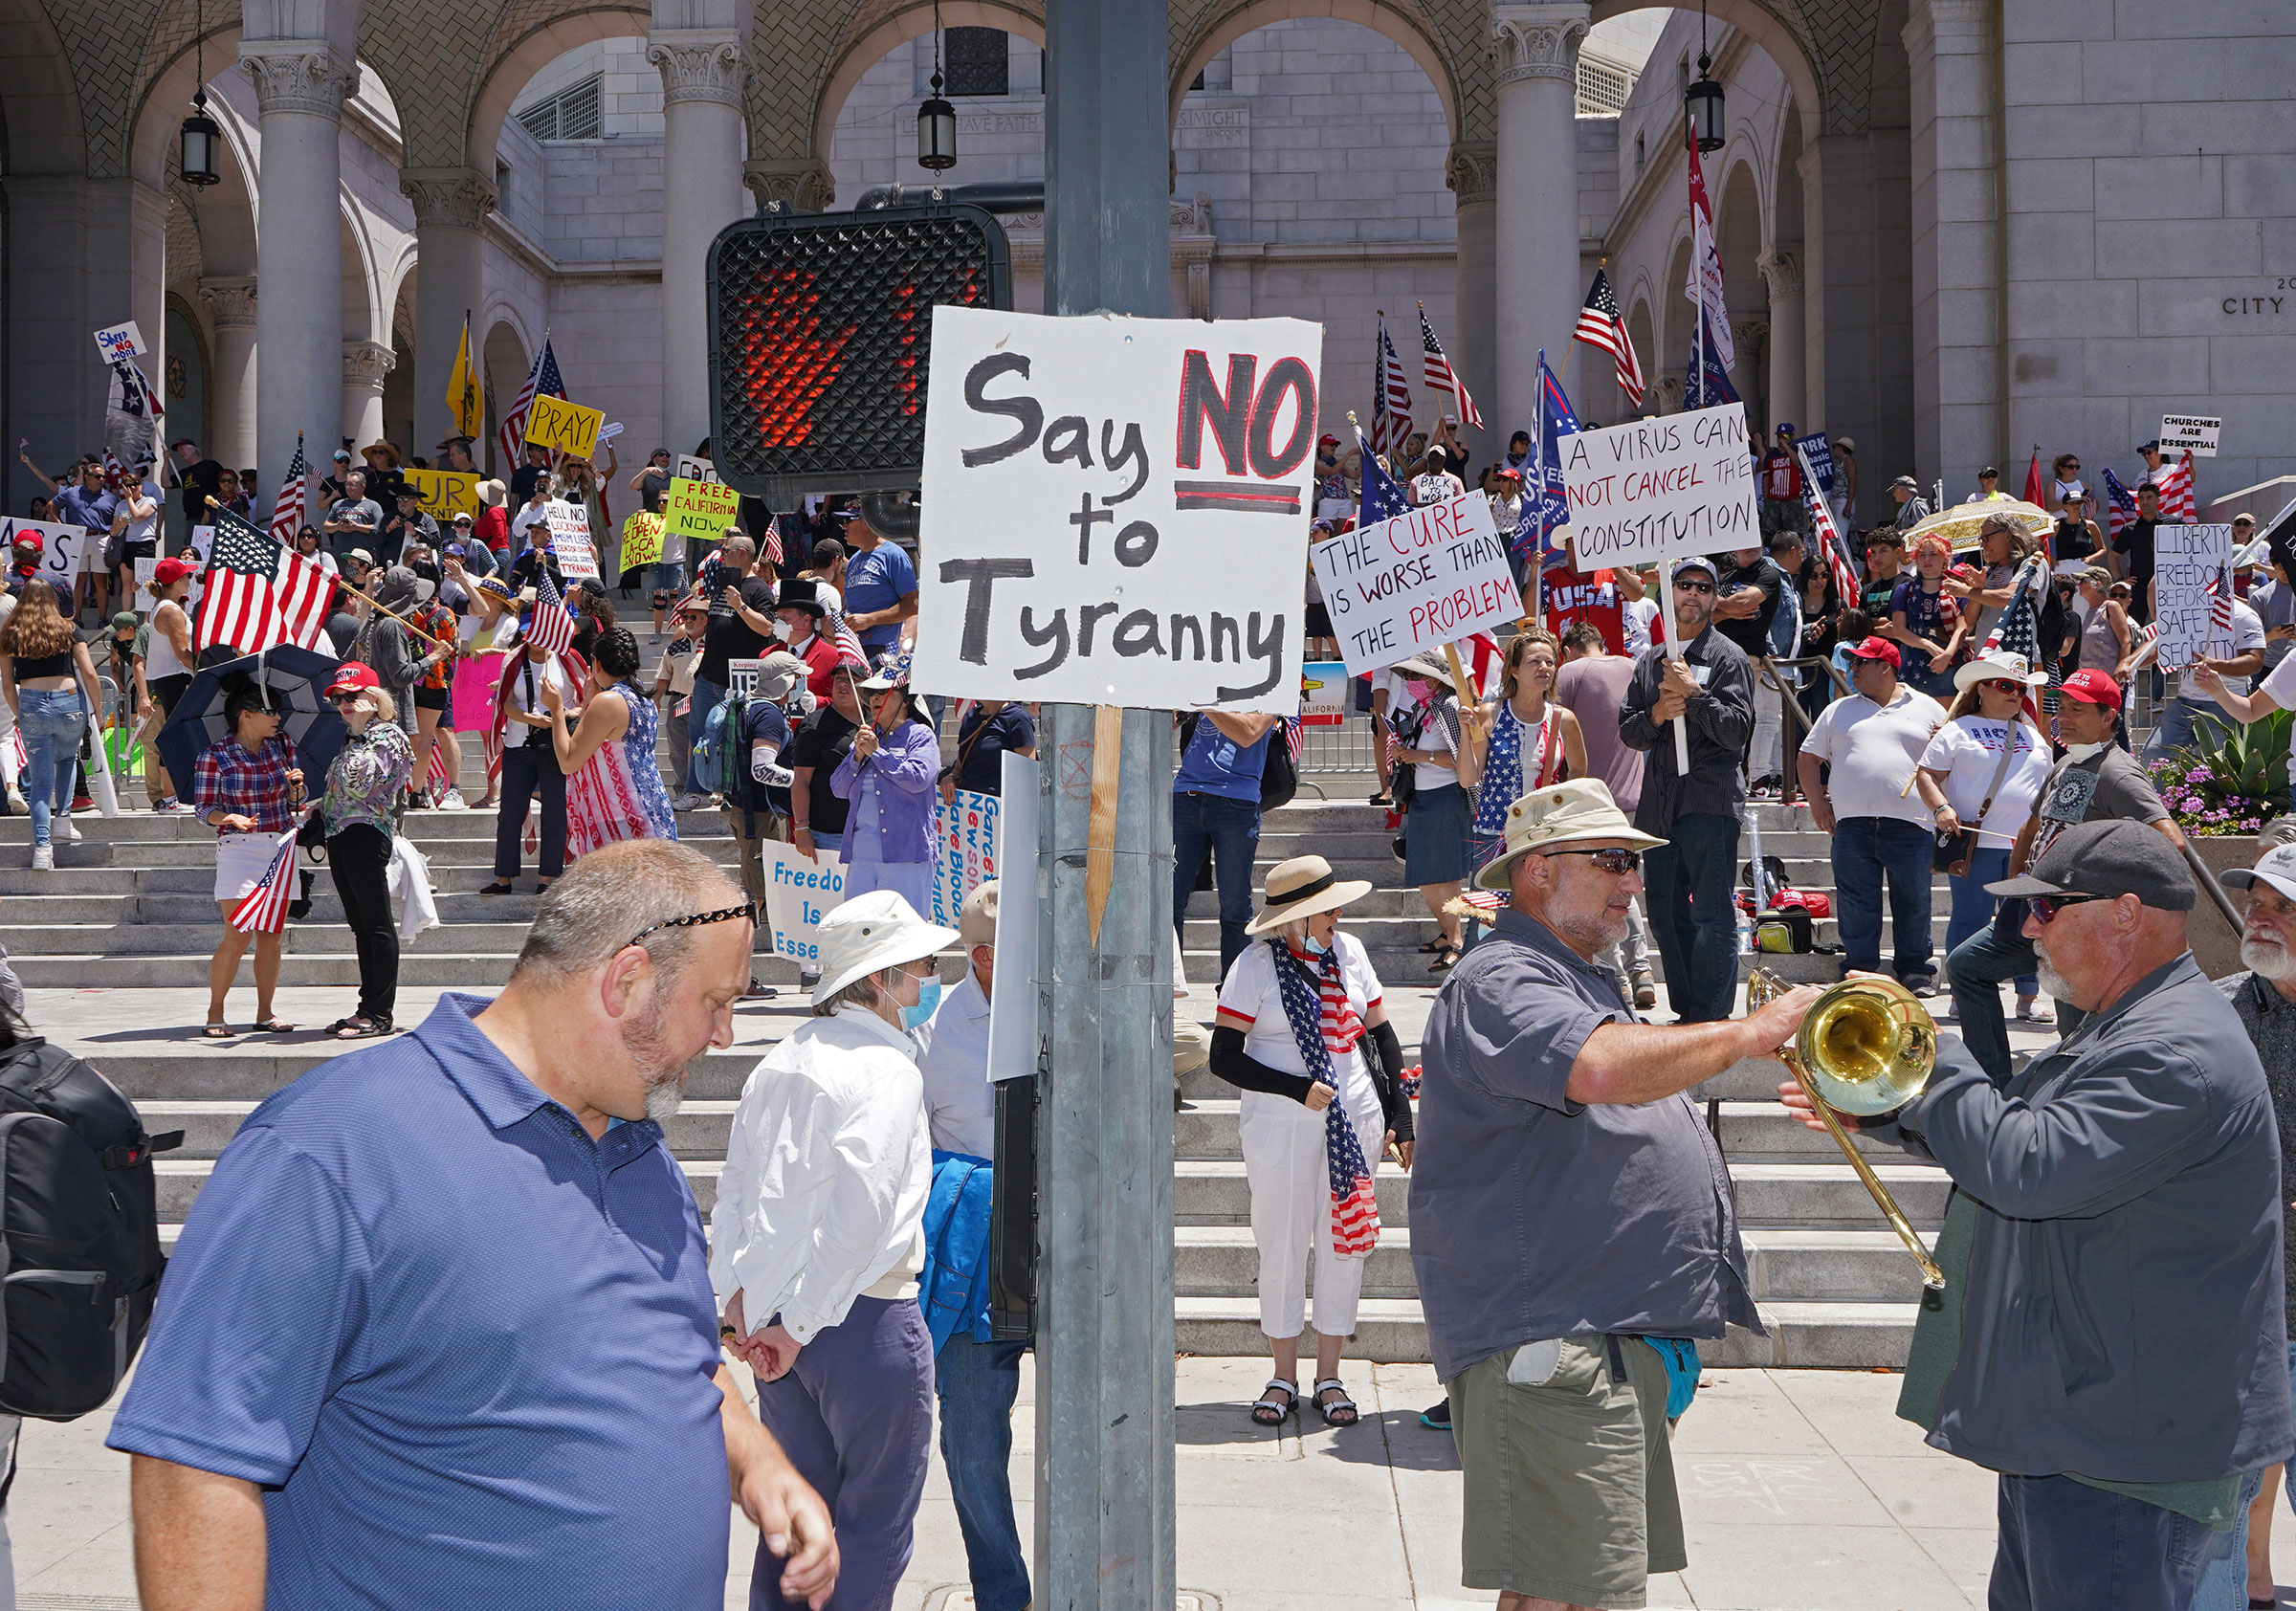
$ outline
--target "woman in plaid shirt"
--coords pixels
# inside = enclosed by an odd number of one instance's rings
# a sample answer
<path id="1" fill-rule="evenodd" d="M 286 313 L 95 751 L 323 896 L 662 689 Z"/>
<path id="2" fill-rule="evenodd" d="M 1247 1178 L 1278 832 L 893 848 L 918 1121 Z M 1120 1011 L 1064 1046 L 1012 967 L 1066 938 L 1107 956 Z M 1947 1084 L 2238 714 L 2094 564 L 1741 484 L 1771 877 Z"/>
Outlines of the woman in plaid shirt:
<path id="1" fill-rule="evenodd" d="M 280 837 L 293 826 L 304 778 L 293 743 L 280 731 L 281 714 L 271 707 L 265 689 L 250 684 L 231 694 L 224 709 L 232 735 L 208 745 L 197 757 L 190 797 L 201 820 L 218 831 L 218 862 L 214 894 L 228 924 L 210 962 L 210 1001 L 204 1036 L 220 1040 L 233 1033 L 225 1020 L 225 1001 L 250 937 L 229 927 L 232 909 L 256 887 L 271 864 Z M 281 934 L 254 935 L 257 1033 L 288 1033 L 296 1027 L 273 1015 L 273 1002 L 281 966 Z"/>

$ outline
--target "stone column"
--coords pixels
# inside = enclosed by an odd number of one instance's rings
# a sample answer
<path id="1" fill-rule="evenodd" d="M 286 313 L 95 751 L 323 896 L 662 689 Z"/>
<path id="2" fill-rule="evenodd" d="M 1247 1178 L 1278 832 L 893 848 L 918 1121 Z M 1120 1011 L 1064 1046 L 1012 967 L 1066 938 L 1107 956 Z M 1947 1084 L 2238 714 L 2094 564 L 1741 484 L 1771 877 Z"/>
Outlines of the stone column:
<path id="1" fill-rule="evenodd" d="M 1925 486 L 1941 474 L 1951 491 L 1974 484 L 1975 471 L 2003 457 L 2003 357 L 2005 335 L 2005 232 L 2001 189 L 2001 25 L 1998 0 L 1915 0 L 1903 34 L 1911 73 L 1913 332 L 1916 473 Z"/>
<path id="2" fill-rule="evenodd" d="M 1540 347 L 1566 392 L 1572 391 L 1573 331 L 1583 294 L 1579 272 L 1575 79 L 1579 44 L 1588 32 L 1589 7 L 1581 1 L 1494 7 L 1493 37 L 1496 48 L 1497 143 L 1494 311 L 1498 439 L 1515 429 L 1535 430 L 1537 361 Z"/>
<path id="3" fill-rule="evenodd" d="M 352 439 L 354 452 L 383 436 L 383 392 L 387 375 L 395 368 L 396 357 L 389 344 L 368 341 L 349 341 L 341 342 L 342 360 L 340 397 L 341 433 Z M 312 455 L 316 463 L 324 464 L 325 451 Z"/>
<path id="4" fill-rule="evenodd" d="M 236 469 L 255 463 L 258 450 L 256 399 L 258 380 L 255 366 L 257 347 L 256 281 L 254 276 L 217 276 L 200 281 L 199 298 L 208 310 L 213 337 L 212 442 L 204 445 L 214 458 Z"/>
<path id="5" fill-rule="evenodd" d="M 409 453 L 434 458 L 433 446 L 455 428 L 446 397 L 467 313 L 473 320 L 473 362 L 483 367 L 484 329 L 476 327 L 482 286 L 481 261 L 484 222 L 498 201 L 492 182 L 466 167 L 408 167 L 400 170 L 400 188 L 414 206 L 419 276 L 416 283 L 414 384 L 415 439 L 406 445 Z"/>
<path id="6" fill-rule="evenodd" d="M 756 196 L 760 209 L 779 203 L 794 211 L 811 213 L 825 210 L 835 202 L 835 183 L 828 163 L 814 158 L 793 159 L 755 159 L 743 165 L 743 182 Z"/>
<path id="7" fill-rule="evenodd" d="M 1500 416 L 1497 380 L 1495 313 L 1495 250 L 1496 146 L 1490 143 L 1459 143 L 1452 147 L 1446 166 L 1447 183 L 1454 193 L 1457 227 L 1456 329 L 1452 349 L 1453 361 L 1485 414 L 1486 429 L 1479 434 L 1462 425 L 1462 436 L 1478 465 L 1495 461 L 1504 452 L 1508 436 L 1514 429 L 1530 429 L 1524 422 Z"/>
<path id="8" fill-rule="evenodd" d="M 258 452 L 255 461 L 271 497 L 293 453 L 298 431 L 307 433 L 310 462 L 324 466 L 341 421 L 343 386 L 340 372 L 325 357 L 341 350 L 342 329 L 340 128 L 342 103 L 358 85 L 359 68 L 323 40 L 274 41 L 243 47 L 242 66 L 255 84 L 261 139 L 259 211 L 269 223 L 257 236 L 257 278 L 267 289 L 257 305 L 256 345 Z"/>
<path id="9" fill-rule="evenodd" d="M 665 91 L 664 189 L 662 274 L 662 414 L 665 439 L 675 452 L 686 452 L 710 432 L 708 318 L 703 282 L 708 250 L 718 231 L 747 211 L 743 194 L 744 132 L 740 97 L 749 72 L 738 33 L 705 30 L 658 30 L 651 34 L 646 56 L 661 73 Z"/>
<path id="10" fill-rule="evenodd" d="M 1769 289 L 1770 367 L 1768 391 L 1772 429 L 1780 419 L 1795 423 L 1799 434 L 1813 429 L 1806 403 L 1805 325 L 1802 262 L 1797 250 L 1772 250 L 1756 259 Z"/>

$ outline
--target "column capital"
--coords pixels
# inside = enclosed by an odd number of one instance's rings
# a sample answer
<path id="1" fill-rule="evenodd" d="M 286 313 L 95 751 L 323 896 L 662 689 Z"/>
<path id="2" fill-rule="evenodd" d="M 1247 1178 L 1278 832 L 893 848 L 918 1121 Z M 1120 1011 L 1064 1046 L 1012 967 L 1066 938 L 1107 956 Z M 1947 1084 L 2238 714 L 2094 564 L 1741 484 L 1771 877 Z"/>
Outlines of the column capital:
<path id="1" fill-rule="evenodd" d="M 1495 6 L 1491 37 L 1499 52 L 1495 83 L 1501 86 L 1520 79 L 1550 78 L 1575 85 L 1578 46 L 1589 31 L 1590 7 L 1575 0 L 1560 3 Z"/>
<path id="2" fill-rule="evenodd" d="M 649 34 L 645 59 L 658 68 L 663 80 L 665 107 L 684 102 L 699 102 L 740 107 L 749 70 L 739 34 L 711 31 L 658 30 Z"/>
<path id="3" fill-rule="evenodd" d="M 342 379 L 345 384 L 367 386 L 380 390 L 388 373 L 395 368 L 396 356 L 389 344 L 368 341 L 352 341 L 342 342 Z"/>
<path id="4" fill-rule="evenodd" d="M 495 184 L 474 169 L 460 166 L 414 167 L 399 169 L 399 187 L 412 205 L 416 226 L 441 225 L 475 232 L 482 230 L 486 216 L 496 209 L 498 199 Z"/>
<path id="5" fill-rule="evenodd" d="M 1766 251 L 1757 257 L 1757 267 L 1765 278 L 1772 301 L 1803 294 L 1803 267 L 1800 254 L 1789 251 Z"/>
<path id="6" fill-rule="evenodd" d="M 1742 356 L 1749 353 L 1768 336 L 1771 324 L 1767 317 L 1755 316 L 1731 321 L 1734 344 Z"/>
<path id="7" fill-rule="evenodd" d="M 764 206 L 779 202 L 796 212 L 819 212 L 827 210 L 835 200 L 835 184 L 828 165 L 817 158 L 796 159 L 752 159 L 743 165 L 743 181 Z"/>
<path id="8" fill-rule="evenodd" d="M 213 328 L 253 328 L 256 321 L 256 279 L 253 276 L 217 276 L 200 279 L 198 290 L 200 300 L 208 308 Z"/>
<path id="9" fill-rule="evenodd" d="M 362 77 L 357 62 L 340 57 L 327 41 L 265 41 L 242 46 L 241 65 L 256 89 L 259 116 L 287 112 L 340 121 L 343 101 L 358 89 Z"/>
<path id="10" fill-rule="evenodd" d="M 1494 142 L 1460 142 L 1451 146 L 1446 163 L 1446 184 L 1454 191 L 1456 207 L 1491 203 L 1497 194 L 1497 147 Z"/>

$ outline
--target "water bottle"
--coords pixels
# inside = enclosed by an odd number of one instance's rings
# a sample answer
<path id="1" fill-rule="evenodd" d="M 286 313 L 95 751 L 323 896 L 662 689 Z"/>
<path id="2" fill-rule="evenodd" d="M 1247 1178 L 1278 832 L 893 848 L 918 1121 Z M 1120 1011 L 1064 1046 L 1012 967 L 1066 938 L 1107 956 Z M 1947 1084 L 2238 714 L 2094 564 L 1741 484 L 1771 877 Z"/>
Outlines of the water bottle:
<path id="1" fill-rule="evenodd" d="M 1738 904 L 1733 892 L 1733 909 L 1735 914 L 1736 948 L 1739 954 L 1751 954 L 1755 950 L 1754 924 L 1751 917 L 1743 906 Z"/>

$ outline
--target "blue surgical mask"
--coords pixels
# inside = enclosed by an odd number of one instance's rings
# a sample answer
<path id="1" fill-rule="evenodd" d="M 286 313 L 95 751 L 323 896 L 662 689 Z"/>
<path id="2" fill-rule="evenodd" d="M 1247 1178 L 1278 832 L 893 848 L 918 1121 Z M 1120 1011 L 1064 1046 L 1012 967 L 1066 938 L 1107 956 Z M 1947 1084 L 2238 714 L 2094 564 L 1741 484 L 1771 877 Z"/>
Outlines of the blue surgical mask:
<path id="1" fill-rule="evenodd" d="M 1304 936 L 1303 942 L 1306 948 L 1311 954 L 1318 956 L 1326 954 L 1330 949 L 1329 944 L 1310 932 Z"/>
<path id="2" fill-rule="evenodd" d="M 941 999 L 942 986 L 937 979 L 923 981 L 920 986 L 919 999 L 916 1004 L 902 1008 L 903 1027 L 914 1029 L 920 1027 L 932 1019 Z"/>

